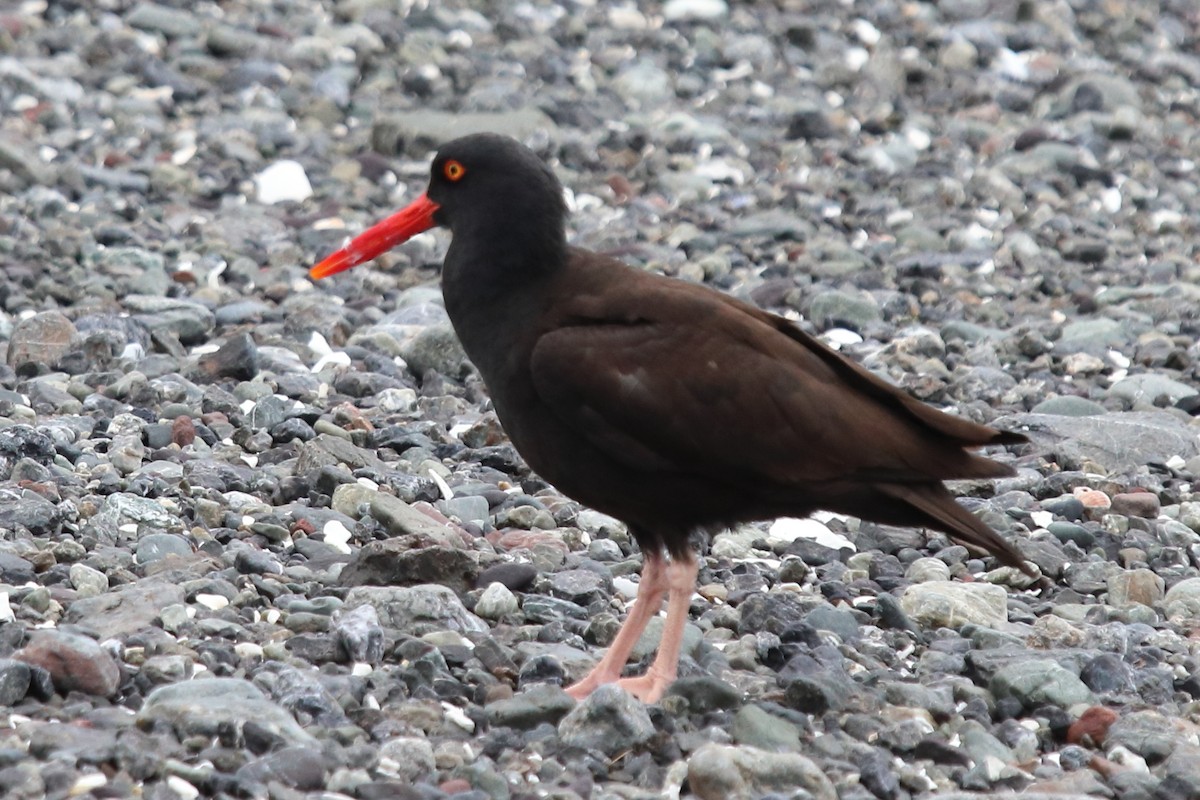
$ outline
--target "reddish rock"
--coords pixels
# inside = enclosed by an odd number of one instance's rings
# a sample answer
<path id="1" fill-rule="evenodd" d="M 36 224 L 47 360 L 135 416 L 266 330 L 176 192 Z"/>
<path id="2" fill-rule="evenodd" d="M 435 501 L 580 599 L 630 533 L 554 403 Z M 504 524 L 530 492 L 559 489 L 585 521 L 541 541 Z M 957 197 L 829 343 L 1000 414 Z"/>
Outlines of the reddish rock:
<path id="1" fill-rule="evenodd" d="M 1106 510 L 1111 506 L 1112 502 L 1108 495 L 1101 491 L 1085 487 L 1076 487 L 1073 491 L 1073 495 L 1088 509 L 1101 511 Z"/>
<path id="2" fill-rule="evenodd" d="M 533 549 L 537 546 L 559 549 L 565 554 L 569 551 L 569 547 L 558 534 L 520 529 L 508 529 L 497 533 L 488 534 L 486 538 L 496 546 L 506 551 L 518 549 Z"/>
<path id="3" fill-rule="evenodd" d="M 56 630 L 44 630 L 34 633 L 28 645 L 13 655 L 15 659 L 41 667 L 50 673 L 56 690 L 64 695 L 72 691 L 78 691 L 97 696 L 108 697 L 116 693 L 120 683 L 120 669 L 115 660 L 94 640 L 85 636 Z"/>
<path id="4" fill-rule="evenodd" d="M 1111 512 L 1125 515 L 1153 519 L 1159 517 L 1160 503 L 1158 496 L 1152 493 L 1143 491 L 1127 492 L 1114 495 L 1111 504 Z"/>
<path id="5" fill-rule="evenodd" d="M 1072 744 L 1090 744 L 1097 747 L 1102 746 L 1108 730 L 1118 718 L 1118 714 L 1111 709 L 1100 706 L 1093 706 L 1084 711 L 1080 718 L 1069 727 L 1067 735 L 1068 742 Z"/>
<path id="6" fill-rule="evenodd" d="M 181 447 L 185 447 L 192 444 L 196 437 L 196 433 L 194 424 L 190 417 L 182 415 L 176 418 L 172 424 L 172 442 Z"/>

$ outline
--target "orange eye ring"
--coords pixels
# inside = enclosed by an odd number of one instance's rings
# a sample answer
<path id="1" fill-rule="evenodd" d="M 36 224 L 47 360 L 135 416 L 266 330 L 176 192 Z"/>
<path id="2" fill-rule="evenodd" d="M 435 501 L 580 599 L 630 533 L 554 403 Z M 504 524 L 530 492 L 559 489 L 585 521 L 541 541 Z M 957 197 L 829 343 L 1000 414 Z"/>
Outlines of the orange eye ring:
<path id="1" fill-rule="evenodd" d="M 456 160 L 449 160 L 444 164 L 443 173 L 446 178 L 451 181 L 457 181 L 464 177 L 466 170 L 464 166 Z"/>

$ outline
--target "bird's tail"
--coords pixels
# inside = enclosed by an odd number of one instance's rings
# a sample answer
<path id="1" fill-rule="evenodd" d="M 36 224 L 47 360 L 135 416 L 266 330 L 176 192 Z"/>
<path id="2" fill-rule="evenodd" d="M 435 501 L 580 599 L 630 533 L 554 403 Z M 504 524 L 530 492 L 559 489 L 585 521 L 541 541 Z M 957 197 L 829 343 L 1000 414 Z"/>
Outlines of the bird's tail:
<path id="1" fill-rule="evenodd" d="M 874 485 L 877 490 L 888 497 L 905 505 L 923 525 L 945 532 L 953 539 L 976 553 L 993 555 L 1003 563 L 1036 578 L 1038 574 L 1012 545 L 973 514 L 957 503 L 952 494 L 940 482 L 915 484 L 879 483 Z"/>

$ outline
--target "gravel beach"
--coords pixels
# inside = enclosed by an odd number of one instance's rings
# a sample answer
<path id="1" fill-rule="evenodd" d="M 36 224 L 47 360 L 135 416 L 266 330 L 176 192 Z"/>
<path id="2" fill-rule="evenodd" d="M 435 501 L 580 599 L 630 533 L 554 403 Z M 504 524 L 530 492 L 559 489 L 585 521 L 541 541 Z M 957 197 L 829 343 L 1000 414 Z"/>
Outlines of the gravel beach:
<path id="1" fill-rule="evenodd" d="M 1178 800 L 1200 797 L 1200 426 L 1200 28 L 1195 0 L 832 0 L 612 2 L 14 0 L 0 9 L 0 790 L 3 798 L 527 800 L 884 800 L 980 798 Z M 1015 544 L 1046 580 L 975 558 L 940 534 L 827 515 L 743 527 L 705 540 L 678 681 L 663 701 L 648 707 L 610 686 L 577 703 L 561 690 L 599 658 L 636 595 L 641 556 L 622 523 L 569 500 L 528 470 L 504 434 L 446 316 L 436 279 L 449 234 L 425 233 L 375 263 L 314 284 L 306 268 L 423 190 L 438 143 L 484 129 L 520 137 L 551 164 L 569 191 L 572 241 L 652 271 L 708 284 L 785 316 L 929 404 L 1031 437 L 1032 444 L 988 454 L 1016 468 L 1015 478 L 951 485 L 964 504 Z M 653 655 L 660 618 L 634 652 L 642 671 Z"/>

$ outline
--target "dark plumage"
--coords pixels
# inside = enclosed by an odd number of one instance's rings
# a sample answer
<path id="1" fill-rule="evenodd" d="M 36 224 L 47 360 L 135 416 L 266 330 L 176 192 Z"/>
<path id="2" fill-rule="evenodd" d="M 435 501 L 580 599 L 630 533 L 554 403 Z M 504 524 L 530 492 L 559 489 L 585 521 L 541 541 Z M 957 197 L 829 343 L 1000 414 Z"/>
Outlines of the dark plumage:
<path id="1" fill-rule="evenodd" d="M 1010 468 L 969 451 L 973 447 L 1022 443 L 1026 438 L 942 413 L 881 380 L 785 320 L 708 288 L 651 274 L 567 244 L 562 188 L 550 169 L 530 151 L 510 138 L 477 134 L 450 142 L 437 153 L 427 194 L 313 268 L 315 278 L 353 267 L 435 224 L 449 227 L 453 236 L 442 271 L 445 305 L 464 347 L 488 386 L 498 415 L 513 443 L 532 468 L 567 495 L 627 522 L 644 552 L 645 564 L 639 599 L 607 656 L 573 691 L 579 696 L 617 677 L 638 635 L 669 592 L 668 620 L 658 658 L 648 675 L 621 682 L 647 700 L 656 700 L 674 677 L 679 644 L 697 568 L 687 540 L 691 531 L 828 509 L 887 524 L 934 527 L 974 550 L 1029 572 L 1017 550 L 953 500 L 942 481 L 955 478 L 994 478 L 1011 474 Z"/>

